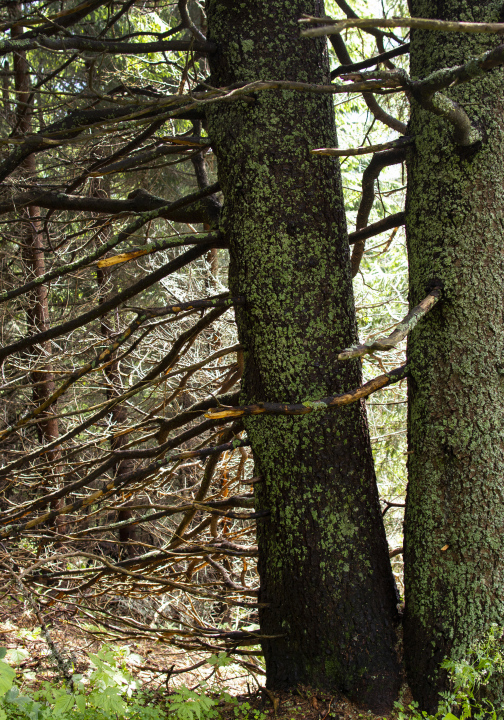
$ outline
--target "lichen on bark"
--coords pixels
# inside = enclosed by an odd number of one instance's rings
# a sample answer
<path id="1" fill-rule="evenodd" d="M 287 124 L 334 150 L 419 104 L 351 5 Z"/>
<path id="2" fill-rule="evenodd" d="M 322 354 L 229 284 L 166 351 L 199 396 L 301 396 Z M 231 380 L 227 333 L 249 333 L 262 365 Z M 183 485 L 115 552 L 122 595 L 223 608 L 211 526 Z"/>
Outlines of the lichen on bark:
<path id="1" fill-rule="evenodd" d="M 257 509 L 272 513 L 258 522 L 261 633 L 273 637 L 263 641 L 268 687 L 276 689 L 307 685 L 344 693 L 376 711 L 390 709 L 400 682 L 395 648 L 396 595 L 381 518 L 364 407 L 356 405 L 301 417 L 249 417 L 245 421 L 262 483 L 255 484 Z M 310 149 L 336 145 L 332 100 L 327 97 L 283 91 L 261 92 L 249 100 L 207 107 L 208 130 L 217 159 L 224 202 L 220 227 L 230 245 L 230 290 L 246 299 L 236 314 L 240 340 L 244 347 L 245 366 L 241 402 L 307 402 L 360 385 L 360 362 L 338 363 L 337 353 L 357 340 L 349 262 L 349 254 L 338 161 L 312 155 Z M 303 13 L 319 15 L 325 10 L 317 0 L 282 0 L 239 3 L 228 0 L 207 0 L 209 39 L 219 48 L 211 58 L 211 84 L 221 87 L 236 82 L 274 79 L 328 83 L 329 73 L 325 41 L 300 39 L 298 20 Z"/>
<path id="2" fill-rule="evenodd" d="M 484 139 L 470 149 L 455 146 L 452 129 L 443 119 L 430 114 L 413 102 L 410 132 L 415 138 L 415 149 L 409 150 L 406 224 L 410 271 L 410 302 L 415 305 L 437 281 L 443 284 L 443 299 L 412 333 L 408 342 L 409 392 L 409 479 L 405 526 L 405 572 L 406 604 L 404 624 L 405 661 L 410 685 L 422 708 L 434 712 L 447 677 L 438 668 L 444 657 L 463 657 L 471 643 L 485 636 L 491 622 L 504 623 L 502 546 L 504 523 L 503 487 L 504 459 L 503 427 L 504 347 L 504 258 L 502 250 L 504 215 L 504 173 L 503 70 L 499 69 L 445 92 L 465 109 Z M 435 70 L 460 64 L 500 43 L 495 37 L 412 32 L 411 69 L 413 78 L 424 77 Z M 412 14 L 419 17 L 494 22 L 501 20 L 502 2 L 488 1 L 475 5 L 469 2 L 412 0 Z M 498 702 L 501 690 L 496 687 L 491 691 Z"/>

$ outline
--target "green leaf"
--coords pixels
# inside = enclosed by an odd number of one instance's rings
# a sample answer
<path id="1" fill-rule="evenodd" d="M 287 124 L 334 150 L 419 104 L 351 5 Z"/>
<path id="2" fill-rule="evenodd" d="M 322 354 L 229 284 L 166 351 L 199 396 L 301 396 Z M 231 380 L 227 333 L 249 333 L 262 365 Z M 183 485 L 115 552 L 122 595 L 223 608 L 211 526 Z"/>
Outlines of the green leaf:
<path id="1" fill-rule="evenodd" d="M 75 699 L 73 695 L 66 694 L 59 697 L 56 701 L 53 711 L 55 715 L 61 715 L 71 710 L 75 703 Z"/>
<path id="2" fill-rule="evenodd" d="M 6 655 L 7 651 L 8 650 L 4 647 L 0 647 L 0 659 L 4 659 Z"/>
<path id="3" fill-rule="evenodd" d="M 13 684 L 15 677 L 15 671 L 5 662 L 0 660 L 0 697 L 6 694 L 11 688 Z"/>
<path id="4" fill-rule="evenodd" d="M 113 713 L 122 714 L 126 708 L 126 703 L 117 693 L 113 688 L 107 688 L 106 692 L 102 695 L 103 705 L 104 709 L 108 712 Z"/>
<path id="5" fill-rule="evenodd" d="M 29 651 L 23 648 L 16 648 L 8 651 L 8 661 L 14 665 L 17 665 L 30 656 Z"/>
<path id="6" fill-rule="evenodd" d="M 41 704 L 36 702 L 31 702 L 28 708 L 25 709 L 25 712 L 31 720 L 40 720 L 41 714 L 42 716 L 43 709 Z"/>
<path id="7" fill-rule="evenodd" d="M 8 702 L 13 702 L 17 699 L 19 695 L 19 691 L 17 687 L 15 686 L 9 689 L 5 696 L 5 700 Z"/>
<path id="8" fill-rule="evenodd" d="M 77 695 L 75 696 L 75 700 L 78 710 L 83 714 L 86 708 L 86 697 L 83 695 Z"/>
<path id="9" fill-rule="evenodd" d="M 88 701 L 90 705 L 107 713 L 111 714 L 116 713 L 119 715 L 124 715 L 127 706 L 125 702 L 119 694 L 116 688 L 107 687 L 102 691 L 94 691 L 87 696 Z"/>
<path id="10" fill-rule="evenodd" d="M 208 664 L 218 667 L 224 667 L 228 665 L 233 663 L 232 658 L 229 658 L 226 652 L 219 652 L 219 655 L 214 654 L 207 660 Z"/>
<path id="11" fill-rule="evenodd" d="M 455 715 L 450 712 L 444 716 L 443 720 L 460 720 Z"/>

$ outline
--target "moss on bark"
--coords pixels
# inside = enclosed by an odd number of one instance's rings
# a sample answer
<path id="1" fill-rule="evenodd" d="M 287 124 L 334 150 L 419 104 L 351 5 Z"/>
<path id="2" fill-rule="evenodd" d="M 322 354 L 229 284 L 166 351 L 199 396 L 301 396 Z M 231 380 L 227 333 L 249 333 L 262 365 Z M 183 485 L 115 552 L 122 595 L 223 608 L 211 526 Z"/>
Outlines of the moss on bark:
<path id="1" fill-rule="evenodd" d="M 395 650 L 396 597 L 378 500 L 364 407 L 358 405 L 305 417 L 256 417 L 245 420 L 258 470 L 265 481 L 256 485 L 256 508 L 272 512 L 268 518 L 258 521 L 260 602 L 268 604 L 260 610 L 261 633 L 272 637 L 262 642 L 266 660 L 268 688 L 292 688 L 304 684 L 344 693 L 377 711 L 389 708 L 400 683 Z M 208 107 L 208 130 L 219 162 L 219 178 L 225 199 L 220 223 L 231 251 L 230 288 L 246 298 L 245 306 L 237 310 L 237 322 L 245 359 L 242 402 L 272 401 L 301 402 L 344 391 L 361 384 L 360 362 L 337 363 L 338 351 L 355 343 L 356 330 L 349 262 L 349 254 L 338 161 L 312 156 L 309 149 L 334 145 L 336 141 L 331 98 L 283 91 L 258 93 L 251 101 Z M 300 39 L 298 21 L 303 13 L 320 14 L 324 8 L 314 0 L 279 0 L 242 3 L 226 0 L 208 0 L 209 39 L 219 47 L 211 62 L 213 85 L 270 78 L 317 82 L 329 82 L 325 41 Z"/>
<path id="2" fill-rule="evenodd" d="M 504 163 L 503 70 L 499 69 L 448 92 L 466 110 L 483 137 L 483 142 L 471 148 L 461 148 L 453 143 L 453 130 L 445 121 L 413 105 L 410 131 L 416 142 L 408 161 L 407 231 L 410 272 L 410 300 L 413 305 L 423 298 L 436 279 L 444 284 L 443 300 L 414 330 L 408 343 L 408 363 L 410 368 L 409 439 L 409 480 L 405 527 L 405 567 L 406 603 L 404 636 L 407 673 L 413 693 L 424 709 L 434 711 L 447 678 L 438 668 L 445 656 L 462 657 L 470 643 L 484 635 L 491 622 L 504 623 L 504 564 L 502 554 L 504 519 L 503 489 L 504 457 L 503 426 L 504 350 L 504 258 L 502 248 L 504 216 Z M 423 77 L 436 69 L 457 65 L 501 42 L 493 37 L 412 32 L 411 65 L 413 78 Z M 492 1 L 481 2 L 412 0 L 412 12 L 415 16 L 474 21 L 499 21 L 503 3 Z"/>

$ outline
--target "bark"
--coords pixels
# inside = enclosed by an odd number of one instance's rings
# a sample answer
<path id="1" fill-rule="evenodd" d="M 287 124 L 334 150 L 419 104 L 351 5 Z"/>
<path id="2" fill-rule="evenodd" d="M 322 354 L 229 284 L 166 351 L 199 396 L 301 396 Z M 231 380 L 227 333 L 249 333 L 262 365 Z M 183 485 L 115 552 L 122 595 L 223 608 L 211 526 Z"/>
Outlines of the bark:
<path id="1" fill-rule="evenodd" d="M 443 284 L 443 299 L 413 331 L 408 344 L 408 365 L 410 369 L 409 432 L 409 480 L 405 526 L 405 572 L 406 604 L 404 626 L 405 659 L 410 686 L 422 708 L 433 713 L 439 701 L 438 692 L 446 687 L 446 675 L 438 669 L 444 657 L 462 657 L 472 642 L 485 637 L 490 622 L 504 623 L 504 563 L 502 555 L 504 516 L 502 476 L 504 471 L 503 406 L 504 296 L 504 260 L 502 249 L 504 212 L 503 161 L 504 135 L 503 110 L 503 71 L 499 69 L 445 93 L 461 104 L 482 134 L 483 142 L 467 149 L 454 145 L 452 126 L 414 104 L 410 129 L 416 148 L 409 151 L 406 221 L 410 270 L 410 299 L 413 306 L 421 300 L 437 280 Z M 439 68 L 460 64 L 501 42 L 493 37 L 413 31 L 411 46 L 412 76 L 418 79 Z M 413 16 L 453 20 L 498 21 L 501 3 L 487 0 L 474 5 L 460 0 L 412 0 Z"/>
<path id="2" fill-rule="evenodd" d="M 30 78 L 28 62 L 24 51 L 13 53 L 14 84 L 16 92 L 16 111 L 13 119 L 14 125 L 14 133 L 29 134 L 32 130 L 32 102 L 30 98 Z M 26 217 L 31 220 L 28 231 L 24 238 L 23 259 L 30 279 L 35 279 L 45 274 L 44 242 L 42 236 L 40 223 L 37 219 L 40 215 L 40 208 L 32 205 L 25 209 Z M 38 285 L 28 296 L 27 322 L 28 334 L 46 332 L 50 327 L 47 285 Z M 42 370 L 37 370 L 31 373 L 31 380 L 33 384 L 33 401 L 36 406 L 44 402 L 55 391 L 54 378 L 51 367 L 46 361 L 51 355 L 51 346 L 49 342 L 41 343 L 42 351 L 39 355 L 38 362 L 46 367 Z M 38 424 L 39 440 L 49 443 L 59 436 L 58 420 L 50 417 Z M 36 176 L 36 166 L 35 155 L 27 155 L 21 165 L 21 169 L 30 180 Z M 22 15 L 21 3 L 13 3 L 11 13 L 14 20 Z M 11 35 L 14 42 L 22 33 L 22 26 L 12 26 Z M 59 450 L 53 450 L 48 455 L 48 460 L 56 461 L 59 457 Z M 54 412 L 54 407 L 50 406 L 44 414 L 51 416 Z M 59 472 L 56 467 L 53 472 Z"/>
<path id="3" fill-rule="evenodd" d="M 191 159 L 193 165 L 198 186 L 200 190 L 208 187 L 210 183 L 208 176 L 204 152 L 202 152 Z M 205 283 L 207 288 L 211 288 L 216 286 L 217 282 L 219 266 L 218 253 L 218 248 L 212 248 L 207 254 L 206 258 L 209 268 L 209 275 L 206 279 Z M 194 133 L 199 139 L 201 135 L 201 121 L 193 122 Z M 208 223 L 204 223 L 203 228 L 204 231 L 210 231 L 211 227 Z"/>
<path id="4" fill-rule="evenodd" d="M 258 522 L 260 589 L 259 593 L 261 633 L 274 638 L 263 641 L 268 689 L 294 689 L 300 684 L 343 693 L 374 710 L 387 710 L 396 696 L 399 679 L 395 649 L 396 595 L 380 513 L 364 407 L 359 403 L 345 409 L 303 417 L 250 417 L 245 420 L 261 482 L 256 486 L 256 510 L 272 513 Z M 225 198 L 221 227 L 231 246 L 230 288 L 245 297 L 245 306 L 236 313 L 240 341 L 245 348 L 242 402 L 300 402 L 347 390 L 361 383 L 359 362 L 337 363 L 338 351 L 356 342 L 356 333 L 347 238 L 338 163 L 309 154 L 311 148 L 336 146 L 332 99 L 283 91 L 258 93 L 254 102 L 239 102 L 207 108 L 208 130 L 218 159 L 219 179 Z M 261 0 L 250 5 L 223 0 L 207 0 L 208 39 L 219 47 L 210 60 L 212 86 L 268 78 L 327 83 L 329 74 L 325 42 L 300 40 L 298 21 L 302 14 L 321 15 L 324 7 L 316 0 Z"/>

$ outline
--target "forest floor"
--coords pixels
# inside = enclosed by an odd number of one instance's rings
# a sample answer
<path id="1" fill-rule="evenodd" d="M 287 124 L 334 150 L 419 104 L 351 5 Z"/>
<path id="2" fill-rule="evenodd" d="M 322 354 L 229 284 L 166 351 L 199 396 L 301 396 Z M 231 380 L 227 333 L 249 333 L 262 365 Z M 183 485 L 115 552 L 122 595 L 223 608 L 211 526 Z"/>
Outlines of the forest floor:
<path id="1" fill-rule="evenodd" d="M 319 720 L 393 720 L 398 714 L 376 716 L 341 697 L 301 688 L 295 693 L 272 693 L 264 688 L 264 676 L 249 672 L 238 664 L 232 664 L 226 667 L 214 668 L 207 664 L 191 669 L 209 655 L 177 649 L 170 645 L 143 638 L 117 641 L 97 637 L 97 628 L 87 628 L 56 608 L 45 616 L 53 640 L 73 662 L 74 672 L 85 675 L 91 667 L 88 653 L 96 653 L 104 643 L 114 649 L 122 649 L 125 665 L 128 672 L 140 682 L 143 690 L 165 699 L 181 685 L 218 699 L 225 690 L 233 699 L 232 703 L 221 698 L 218 708 L 222 720 Z M 55 666 L 46 642 L 41 633 L 35 616 L 21 603 L 0 604 L 0 646 L 8 650 L 7 658 L 16 670 L 18 686 L 33 690 L 43 682 L 57 680 Z M 407 706 L 410 698 L 407 690 L 402 696 L 402 704 Z"/>

